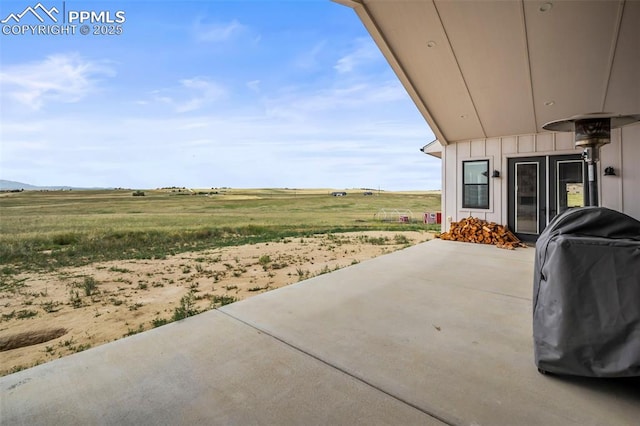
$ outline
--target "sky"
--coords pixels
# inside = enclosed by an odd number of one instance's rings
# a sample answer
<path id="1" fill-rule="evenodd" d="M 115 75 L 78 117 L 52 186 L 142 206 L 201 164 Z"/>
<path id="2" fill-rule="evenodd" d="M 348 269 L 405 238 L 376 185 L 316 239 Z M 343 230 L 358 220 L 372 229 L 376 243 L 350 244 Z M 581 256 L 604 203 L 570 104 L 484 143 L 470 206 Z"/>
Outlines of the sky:
<path id="1" fill-rule="evenodd" d="M 440 190 L 440 161 L 418 151 L 435 137 L 353 10 L 329 0 L 251 1 L 142 1 L 40 0 L 16 1 L 1 0 L 0 5 L 0 61 L 0 178 L 41 186 L 155 188 L 171 186 L 198 188 L 378 188 L 388 190 Z M 38 33 L 37 25 L 45 26 L 46 34 Z M 44 22 L 39 22 L 31 10 L 35 10 Z M 80 33 L 84 24 L 89 34 Z"/>

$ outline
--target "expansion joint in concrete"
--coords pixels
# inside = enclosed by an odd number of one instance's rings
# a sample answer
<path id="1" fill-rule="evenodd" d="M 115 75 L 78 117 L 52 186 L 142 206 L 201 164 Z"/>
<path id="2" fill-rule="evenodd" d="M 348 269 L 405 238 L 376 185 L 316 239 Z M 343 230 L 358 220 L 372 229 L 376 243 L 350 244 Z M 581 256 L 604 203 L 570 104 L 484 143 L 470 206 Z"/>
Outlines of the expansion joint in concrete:
<path id="1" fill-rule="evenodd" d="M 229 313 L 222 310 L 217 311 L 279 342 L 296 351 L 314 359 L 332 369 L 336 370 L 369 387 L 388 396 L 389 397 L 415 409 L 424 414 L 439 421 L 448 426 L 458 426 L 450 420 L 446 419 L 421 407 L 387 391 L 372 383 L 330 362 L 273 334 Z"/>

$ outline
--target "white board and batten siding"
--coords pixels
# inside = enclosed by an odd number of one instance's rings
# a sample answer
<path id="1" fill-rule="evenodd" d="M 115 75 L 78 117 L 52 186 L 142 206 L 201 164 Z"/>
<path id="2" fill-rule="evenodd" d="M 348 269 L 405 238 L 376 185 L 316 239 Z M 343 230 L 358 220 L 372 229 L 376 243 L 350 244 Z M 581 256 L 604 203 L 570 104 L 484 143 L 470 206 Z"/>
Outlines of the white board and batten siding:
<path id="1" fill-rule="evenodd" d="M 444 229 L 449 230 L 449 223 L 471 216 L 501 224 L 507 224 L 507 187 L 508 159 L 521 157 L 581 154 L 583 150 L 574 148 L 574 133 L 559 133 L 546 132 L 541 133 L 461 141 L 443 146 L 442 158 L 443 164 L 442 172 L 443 188 L 442 208 Z M 598 176 L 600 199 L 600 205 L 623 212 L 640 220 L 640 123 L 612 131 L 611 143 L 602 147 Z M 500 172 L 500 178 L 489 178 L 489 209 L 474 209 L 462 208 L 462 161 L 489 159 L 489 176 L 495 170 Z M 604 167 L 611 167 L 615 169 L 616 176 L 603 176 Z"/>

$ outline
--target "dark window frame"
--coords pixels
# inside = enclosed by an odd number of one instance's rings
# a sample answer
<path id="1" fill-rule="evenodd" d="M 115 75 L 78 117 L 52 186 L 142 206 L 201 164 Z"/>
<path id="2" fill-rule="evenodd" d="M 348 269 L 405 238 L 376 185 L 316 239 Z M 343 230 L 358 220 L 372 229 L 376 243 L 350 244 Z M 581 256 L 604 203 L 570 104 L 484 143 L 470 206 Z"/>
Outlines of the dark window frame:
<path id="1" fill-rule="evenodd" d="M 483 210 L 488 210 L 490 207 L 489 175 L 490 165 L 488 159 L 475 159 L 462 162 L 462 208 L 476 209 Z M 480 163 L 482 162 L 486 164 L 485 170 L 482 174 L 486 177 L 486 183 L 481 183 L 475 182 L 471 183 L 467 183 L 466 180 L 465 166 L 470 163 Z M 469 199 L 472 192 L 475 196 L 476 194 L 477 202 L 470 204 Z M 487 199 L 480 199 L 481 196 Z"/>

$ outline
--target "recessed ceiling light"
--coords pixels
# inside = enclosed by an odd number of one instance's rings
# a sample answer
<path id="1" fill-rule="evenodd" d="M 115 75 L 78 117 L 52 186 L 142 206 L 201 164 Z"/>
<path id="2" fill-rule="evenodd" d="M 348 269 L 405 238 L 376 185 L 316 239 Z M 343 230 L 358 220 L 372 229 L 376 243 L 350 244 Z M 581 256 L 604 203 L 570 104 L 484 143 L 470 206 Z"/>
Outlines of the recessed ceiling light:
<path id="1" fill-rule="evenodd" d="M 546 12 L 552 9 L 553 5 L 554 4 L 550 2 L 546 2 L 542 4 L 539 9 L 540 12 Z"/>
<path id="2" fill-rule="evenodd" d="M 432 40 L 427 42 L 427 46 L 428 48 L 432 48 L 436 46 L 436 42 Z"/>
<path id="3" fill-rule="evenodd" d="M 547 106 L 551 106 L 555 104 L 555 101 L 551 101 L 553 100 L 544 102 L 544 105 Z"/>

